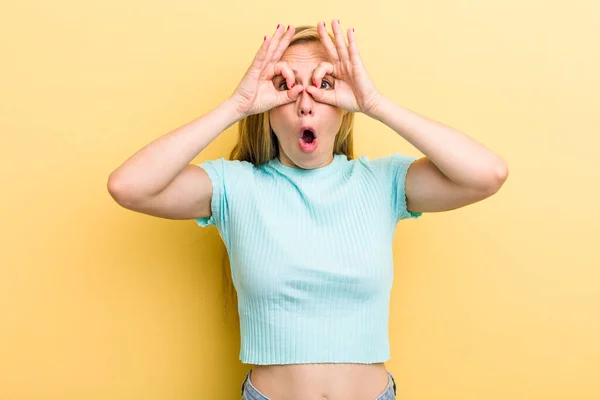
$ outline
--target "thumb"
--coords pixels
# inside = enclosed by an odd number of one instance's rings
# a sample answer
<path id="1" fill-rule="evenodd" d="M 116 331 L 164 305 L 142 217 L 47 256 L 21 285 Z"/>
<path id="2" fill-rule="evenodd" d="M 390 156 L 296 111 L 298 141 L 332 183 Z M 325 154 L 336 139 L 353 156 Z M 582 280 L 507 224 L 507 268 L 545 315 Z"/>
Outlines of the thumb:
<path id="1" fill-rule="evenodd" d="M 319 89 L 313 86 L 307 86 L 306 90 L 315 100 L 319 102 L 324 103 L 335 106 L 337 106 L 333 92 L 333 91 Z"/>
<path id="2" fill-rule="evenodd" d="M 304 89 L 305 88 L 301 85 L 295 85 L 294 87 L 288 90 L 278 92 L 277 103 L 278 101 L 279 105 L 286 104 L 291 102 L 296 101 L 299 95 Z"/>

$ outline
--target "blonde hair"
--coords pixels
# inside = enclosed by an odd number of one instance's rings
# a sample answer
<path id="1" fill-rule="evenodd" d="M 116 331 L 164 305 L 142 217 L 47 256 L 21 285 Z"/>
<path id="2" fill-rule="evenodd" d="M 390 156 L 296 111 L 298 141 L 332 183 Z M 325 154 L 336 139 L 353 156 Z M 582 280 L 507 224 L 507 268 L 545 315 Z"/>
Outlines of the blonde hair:
<path id="1" fill-rule="evenodd" d="M 229 156 L 230 160 L 246 161 L 258 166 L 266 163 L 272 159 L 279 157 L 279 142 L 270 125 L 270 115 L 268 111 L 262 113 L 251 115 L 241 120 L 238 126 L 238 139 Z M 348 112 L 342 118 L 341 126 L 335 138 L 333 150 L 333 154 L 345 154 L 349 160 L 354 158 L 353 153 L 353 135 L 354 113 Z M 230 266 L 227 251 L 223 250 L 222 271 L 224 290 L 224 308 L 226 313 L 229 305 L 237 304 L 237 294 L 232 283 Z M 288 47 L 299 44 L 315 42 L 320 43 L 320 39 L 316 26 L 300 26 L 295 29 L 295 33 Z M 238 322 L 239 324 L 239 315 L 237 311 L 237 307 L 233 307 Z M 331 40 L 336 40 L 330 33 Z"/>

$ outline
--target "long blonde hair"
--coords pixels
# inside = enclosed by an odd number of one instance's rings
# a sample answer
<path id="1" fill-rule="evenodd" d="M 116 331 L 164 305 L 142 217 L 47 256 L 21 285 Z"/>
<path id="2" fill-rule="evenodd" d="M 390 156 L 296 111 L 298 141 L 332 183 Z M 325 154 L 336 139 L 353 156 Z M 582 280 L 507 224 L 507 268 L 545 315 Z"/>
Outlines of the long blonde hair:
<path id="1" fill-rule="evenodd" d="M 238 139 L 229 156 L 230 160 L 246 161 L 258 166 L 263 164 L 279 156 L 279 145 L 278 140 L 271 128 L 270 123 L 269 111 L 248 116 L 240 121 L 238 127 Z M 348 112 L 342 118 L 341 126 L 335 138 L 333 152 L 335 154 L 345 154 L 349 160 L 354 158 L 353 151 L 353 135 L 354 113 Z M 237 294 L 231 278 L 231 271 L 227 251 L 224 249 L 222 261 L 223 266 L 222 271 L 224 290 L 224 308 L 226 314 L 229 305 L 237 305 Z M 320 43 L 320 38 L 316 26 L 300 26 L 295 29 L 295 33 L 288 47 L 299 44 L 314 42 Z M 233 307 L 238 323 L 239 319 L 237 307 Z M 336 40 L 330 33 L 331 40 Z"/>

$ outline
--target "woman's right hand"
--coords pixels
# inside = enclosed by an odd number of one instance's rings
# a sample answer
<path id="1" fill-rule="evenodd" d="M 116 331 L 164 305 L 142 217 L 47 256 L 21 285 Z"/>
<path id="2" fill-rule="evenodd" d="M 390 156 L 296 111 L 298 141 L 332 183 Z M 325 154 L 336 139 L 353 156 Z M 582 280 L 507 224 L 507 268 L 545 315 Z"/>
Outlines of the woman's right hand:
<path id="1" fill-rule="evenodd" d="M 231 97 L 239 114 L 243 117 L 264 112 L 281 105 L 295 101 L 304 88 L 300 85 L 295 85 L 295 77 L 289 65 L 285 61 L 279 62 L 279 60 L 288 46 L 295 31 L 294 27 L 290 25 L 287 30 L 279 24 L 272 39 L 267 36 L 246 73 L 237 87 Z M 274 87 L 273 78 L 281 74 L 285 80 L 288 90 Z"/>

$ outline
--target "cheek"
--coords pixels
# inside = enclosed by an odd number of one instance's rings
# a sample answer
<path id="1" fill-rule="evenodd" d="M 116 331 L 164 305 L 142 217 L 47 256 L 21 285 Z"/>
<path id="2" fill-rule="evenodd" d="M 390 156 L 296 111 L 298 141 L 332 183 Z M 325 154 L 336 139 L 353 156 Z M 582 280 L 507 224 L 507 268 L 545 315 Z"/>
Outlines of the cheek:
<path id="1" fill-rule="evenodd" d="M 283 111 L 280 106 L 269 111 L 269 118 L 270 122 L 273 127 L 277 126 L 281 126 L 281 125 L 285 120 Z"/>
<path id="2" fill-rule="evenodd" d="M 344 115 L 342 110 L 341 112 L 338 108 L 332 107 L 328 110 L 327 115 L 328 127 L 330 131 L 334 134 L 338 131 L 341 125 L 343 117 Z"/>
<path id="3" fill-rule="evenodd" d="M 289 115 L 290 111 L 288 109 L 287 104 L 270 110 L 269 115 L 269 120 L 271 127 L 275 132 L 283 130 L 291 123 L 287 122 L 291 119 Z"/>
<path id="4" fill-rule="evenodd" d="M 269 121 L 271 128 L 274 132 L 275 135 L 280 142 L 286 139 L 281 137 L 281 132 L 284 132 L 286 129 L 286 119 L 284 114 L 280 108 L 270 110 L 269 115 Z"/>

